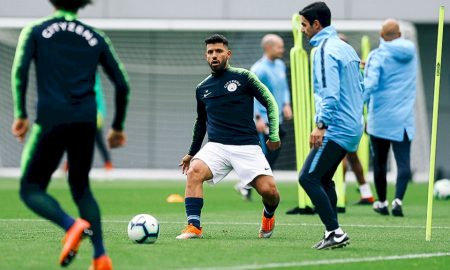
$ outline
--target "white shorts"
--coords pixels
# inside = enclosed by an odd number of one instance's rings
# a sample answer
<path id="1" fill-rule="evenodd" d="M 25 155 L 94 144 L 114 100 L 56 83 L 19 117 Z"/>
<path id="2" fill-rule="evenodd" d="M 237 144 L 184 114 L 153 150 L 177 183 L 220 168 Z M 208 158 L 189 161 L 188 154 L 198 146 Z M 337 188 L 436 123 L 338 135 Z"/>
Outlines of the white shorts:
<path id="1" fill-rule="evenodd" d="M 256 145 L 227 145 L 213 142 L 209 142 L 192 158 L 201 160 L 206 163 L 213 175 L 212 179 L 207 181 L 211 184 L 215 184 L 219 182 L 229 174 L 234 169 L 240 179 L 242 187 L 243 186 L 247 185 L 260 175 L 266 175 L 273 176 L 271 168 L 264 155 L 260 146 Z"/>

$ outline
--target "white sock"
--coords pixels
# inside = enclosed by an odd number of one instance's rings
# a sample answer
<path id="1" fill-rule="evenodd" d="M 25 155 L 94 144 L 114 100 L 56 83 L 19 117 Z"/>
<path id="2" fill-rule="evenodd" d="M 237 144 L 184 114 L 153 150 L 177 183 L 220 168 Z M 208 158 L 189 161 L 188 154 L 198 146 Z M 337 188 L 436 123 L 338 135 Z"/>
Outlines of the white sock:
<path id="1" fill-rule="evenodd" d="M 345 233 L 344 232 L 340 227 L 338 229 L 334 230 L 335 234 L 341 235 Z"/>
<path id="2" fill-rule="evenodd" d="M 390 206 L 389 205 L 388 200 L 383 201 L 385 202 L 380 202 L 381 206 L 386 207 Z"/>
<path id="3" fill-rule="evenodd" d="M 368 198 L 373 197 L 370 186 L 368 183 L 364 184 L 359 186 L 360 193 L 362 198 Z"/>
<path id="4" fill-rule="evenodd" d="M 394 203 L 395 203 L 401 206 L 402 205 L 402 201 L 399 199 L 397 198 L 392 201 L 392 205 L 394 205 Z"/>
<path id="5" fill-rule="evenodd" d="M 332 232 L 336 232 L 334 233 L 340 235 L 344 234 L 344 232 L 339 226 L 339 228 L 333 231 L 326 231 L 325 234 L 325 238 L 327 238 Z"/>

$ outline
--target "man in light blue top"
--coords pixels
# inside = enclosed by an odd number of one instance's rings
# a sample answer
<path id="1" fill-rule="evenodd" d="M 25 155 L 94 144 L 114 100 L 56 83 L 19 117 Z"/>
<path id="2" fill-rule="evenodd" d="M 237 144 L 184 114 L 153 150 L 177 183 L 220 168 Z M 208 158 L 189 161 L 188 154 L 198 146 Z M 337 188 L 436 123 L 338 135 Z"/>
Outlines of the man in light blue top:
<path id="1" fill-rule="evenodd" d="M 337 199 L 334 182 L 332 178 L 339 164 L 348 152 L 356 152 L 363 130 L 363 79 L 359 69 L 360 60 L 353 48 L 339 38 L 335 29 L 331 24 L 331 13 L 325 2 L 316 2 L 307 6 L 300 12 L 301 18 L 302 31 L 310 41 L 311 45 L 317 48 L 314 58 L 314 68 L 313 72 L 316 115 L 315 114 L 316 127 L 310 135 L 310 142 L 311 150 L 305 161 L 299 177 L 299 182 L 311 199 L 326 229 L 323 239 L 312 247 L 318 249 L 328 249 L 346 246 L 349 242 L 349 237 L 339 226 L 336 207 Z"/>
<path id="2" fill-rule="evenodd" d="M 276 100 L 279 110 L 279 121 L 280 127 L 284 119 L 288 120 L 292 119 L 292 111 L 290 99 L 290 94 L 286 72 L 286 66 L 281 59 L 284 53 L 284 44 L 283 40 L 280 36 L 273 34 L 268 34 L 263 37 L 261 43 L 264 53 L 263 57 L 256 62 L 250 69 L 255 73 L 262 83 L 266 85 Z M 271 152 L 267 150 L 264 146 L 268 136 L 268 120 L 266 108 L 256 101 L 255 104 L 255 110 L 256 126 L 260 136 L 261 145 L 271 167 L 273 167 L 279 155 L 279 150 Z M 285 131 L 280 128 L 280 137 L 284 137 Z"/>
<path id="3" fill-rule="evenodd" d="M 280 36 L 273 34 L 267 34 L 262 39 L 261 44 L 264 54 L 262 58 L 257 61 L 251 68 L 263 84 L 265 84 L 274 97 L 279 109 L 279 133 L 281 141 L 285 137 L 286 133 L 282 126 L 283 119 L 288 120 L 292 119 L 292 110 L 290 100 L 290 94 L 286 72 L 286 66 L 281 59 L 284 53 L 284 41 Z M 255 99 L 255 122 L 261 147 L 270 166 L 273 168 L 280 154 L 280 148 L 274 151 L 269 151 L 266 146 L 265 143 L 269 137 L 268 117 L 266 108 Z M 235 188 L 243 197 L 246 201 L 251 199 L 251 188 L 242 186 L 238 183 Z"/>
<path id="4" fill-rule="evenodd" d="M 364 81 L 365 87 L 364 98 L 368 105 L 367 131 L 371 139 L 374 168 L 374 176 L 378 199 L 374 204 L 374 210 L 383 215 L 389 215 L 386 193 L 387 183 L 386 178 L 387 158 L 391 143 L 398 169 L 395 198 L 392 203 L 392 215 L 403 217 L 402 202 L 408 182 L 411 178 L 410 157 L 410 147 L 415 131 L 414 108 L 416 93 L 417 59 L 415 46 L 412 42 L 402 38 L 398 22 L 392 19 L 388 19 L 384 23 L 381 31 L 380 46 L 369 54 L 365 70 L 365 77 Z"/>

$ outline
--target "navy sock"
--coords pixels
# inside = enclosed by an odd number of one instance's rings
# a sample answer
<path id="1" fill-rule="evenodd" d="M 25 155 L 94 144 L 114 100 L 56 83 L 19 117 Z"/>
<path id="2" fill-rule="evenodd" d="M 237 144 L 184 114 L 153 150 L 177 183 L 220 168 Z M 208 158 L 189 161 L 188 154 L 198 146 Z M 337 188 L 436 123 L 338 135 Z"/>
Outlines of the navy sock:
<path id="1" fill-rule="evenodd" d="M 75 221 L 71 216 L 65 215 L 62 219 L 62 225 L 65 231 L 68 231 L 72 225 L 73 225 Z"/>
<path id="2" fill-rule="evenodd" d="M 193 225 L 198 228 L 201 228 L 200 224 L 200 220 L 201 210 L 203 206 L 203 198 L 199 198 L 189 197 L 185 199 L 185 205 L 188 223 Z"/>
<path id="3" fill-rule="evenodd" d="M 274 215 L 275 211 L 278 206 L 278 204 L 274 205 L 276 206 L 271 206 L 264 203 L 264 216 L 267 218 L 272 218 Z"/>

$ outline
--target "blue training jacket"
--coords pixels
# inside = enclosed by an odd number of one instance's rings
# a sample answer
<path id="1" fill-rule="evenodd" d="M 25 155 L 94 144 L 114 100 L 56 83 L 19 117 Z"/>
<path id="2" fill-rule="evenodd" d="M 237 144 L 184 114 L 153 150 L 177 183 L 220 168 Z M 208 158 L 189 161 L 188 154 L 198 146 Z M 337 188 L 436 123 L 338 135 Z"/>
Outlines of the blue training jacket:
<path id="1" fill-rule="evenodd" d="M 415 132 L 414 109 L 416 94 L 417 63 L 416 50 L 414 44 L 410 41 L 400 38 L 387 42 L 380 38 L 380 47 L 370 52 L 366 65 L 364 82 L 365 86 L 364 99 L 368 104 L 367 132 L 373 136 L 394 141 L 402 141 L 406 130 L 409 140 L 413 140 Z"/>
<path id="2" fill-rule="evenodd" d="M 360 72 L 360 59 L 353 48 L 339 38 L 335 29 L 332 25 L 324 28 L 310 40 L 310 44 L 317 48 L 314 57 L 314 69 L 313 67 L 315 107 L 316 111 L 315 119 L 316 123 L 320 121 L 328 126 L 325 136 L 338 144 L 346 150 L 350 152 L 356 152 L 363 130 L 363 78 Z"/>
<path id="3" fill-rule="evenodd" d="M 279 123 L 281 124 L 283 121 L 283 108 L 285 104 L 290 104 L 290 93 L 287 80 L 286 73 L 286 67 L 283 61 L 279 59 L 273 61 L 269 60 L 266 56 L 264 56 L 256 62 L 251 68 L 251 71 L 255 73 L 262 83 L 267 86 L 267 87 L 274 97 L 278 106 L 279 110 Z M 260 115 L 265 122 L 268 123 L 267 111 L 265 107 L 255 100 L 255 115 Z"/>

